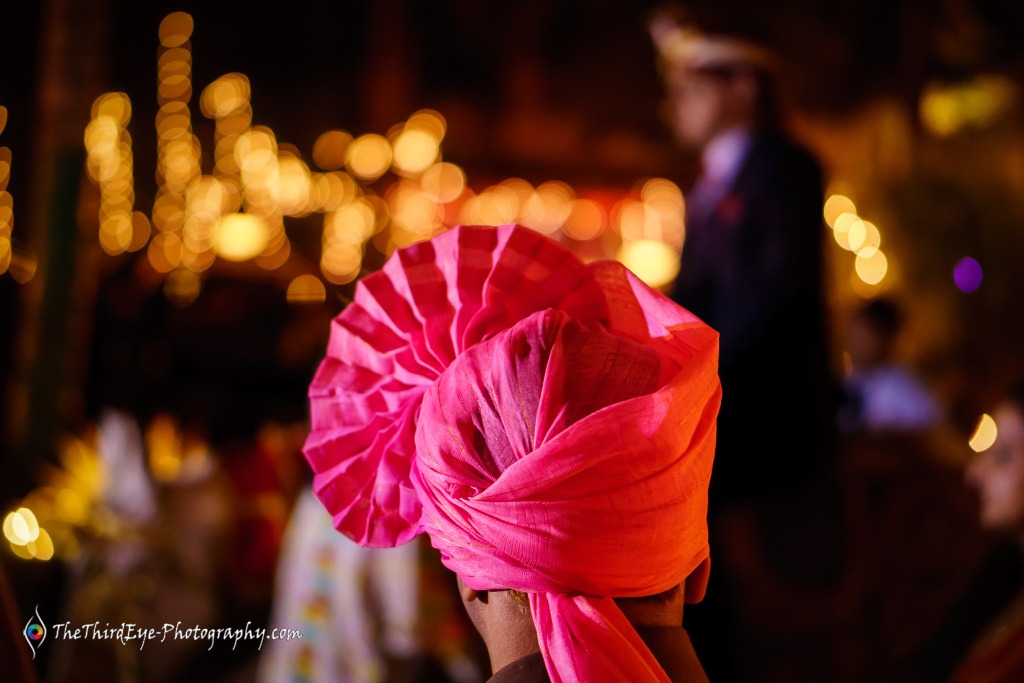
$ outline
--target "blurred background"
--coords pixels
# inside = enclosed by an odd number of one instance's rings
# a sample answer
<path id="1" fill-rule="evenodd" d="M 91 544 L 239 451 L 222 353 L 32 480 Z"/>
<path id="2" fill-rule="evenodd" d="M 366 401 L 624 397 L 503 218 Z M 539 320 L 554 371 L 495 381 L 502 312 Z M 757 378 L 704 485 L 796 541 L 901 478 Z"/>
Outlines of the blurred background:
<path id="1" fill-rule="evenodd" d="M 311 480 L 300 450 L 306 431 L 306 387 L 326 345 L 329 321 L 351 299 L 355 278 L 379 267 L 391 252 L 455 225 L 518 222 L 562 240 L 584 259 L 619 258 L 655 287 L 671 288 L 685 244 L 685 197 L 699 172 L 699 157 L 674 143 L 647 21 L 656 3 L 612 0 L 488 3 L 448 0 L 277 3 L 48 0 L 0 5 L 0 501 L 5 521 L 0 555 L 18 628 L 37 606 L 45 621 L 265 626 L 288 580 L 276 567 L 295 501 Z M 961 482 L 964 464 L 996 438 L 983 415 L 1024 369 L 1024 109 L 1024 8 L 1010 0 L 736 2 L 692 4 L 724 25 L 754 26 L 781 57 L 780 84 L 787 128 L 820 162 L 826 179 L 821 228 L 832 364 L 837 380 L 852 369 L 847 336 L 854 313 L 879 296 L 898 302 L 903 325 L 893 352 L 932 394 L 942 418 L 910 435 L 846 433 L 830 476 L 841 487 L 834 527 L 797 529 L 787 561 L 771 560 L 772 537 L 748 538 L 743 514 L 734 517 L 727 554 L 737 578 L 732 623 L 740 680 L 926 680 L 930 653 L 995 540 L 977 530 L 975 500 Z M 30 665 L 41 681 L 255 681 L 261 652 L 253 645 L 128 645 L 50 640 Z M 418 548 L 415 601 L 429 604 L 408 628 L 416 645 L 398 646 L 359 680 L 396 676 L 398 658 L 442 681 L 486 679 L 479 646 L 429 548 Z M 826 538 L 840 565 L 808 574 L 785 568 Z M 329 604 L 314 599 L 293 617 L 332 636 Z M 349 591 L 371 593 L 371 560 L 359 559 Z M 323 552 L 309 562 L 336 576 L 349 560 Z M 291 680 L 309 680 L 314 653 L 298 654 Z M 793 414 L 794 434 L 807 427 Z"/>

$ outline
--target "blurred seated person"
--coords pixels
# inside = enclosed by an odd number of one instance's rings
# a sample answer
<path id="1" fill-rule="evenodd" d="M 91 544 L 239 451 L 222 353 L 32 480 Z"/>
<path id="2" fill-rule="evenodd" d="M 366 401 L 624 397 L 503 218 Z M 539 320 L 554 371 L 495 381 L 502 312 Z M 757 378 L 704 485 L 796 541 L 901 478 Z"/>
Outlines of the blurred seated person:
<path id="1" fill-rule="evenodd" d="M 903 324 L 902 312 L 893 300 L 880 296 L 864 304 L 854 315 L 849 326 L 847 342 L 850 362 L 850 371 L 844 386 L 844 402 L 839 411 L 839 423 L 843 432 L 891 433 L 927 430 L 937 425 L 941 415 L 937 402 L 929 390 L 910 368 L 894 360 L 896 344 Z"/>
<path id="2" fill-rule="evenodd" d="M 710 563 L 706 516 L 720 389 L 717 373 L 717 334 L 688 312 L 647 286 L 617 262 L 583 263 L 563 246 L 521 225 L 495 228 L 461 227 L 395 253 L 380 271 L 362 279 L 352 303 L 335 319 L 327 354 L 310 387 L 312 430 L 304 451 L 315 473 L 314 488 L 339 530 L 362 545 L 393 547 L 426 533 L 457 580 L 467 609 L 487 645 L 495 681 L 706 681 L 683 624 L 683 604 L 703 598 Z"/>
<path id="3" fill-rule="evenodd" d="M 979 495 L 979 523 L 983 529 L 999 536 L 1001 541 L 983 564 L 966 597 L 952 615 L 934 647 L 925 680 L 947 680 L 951 683 L 1008 683 L 1024 681 L 1024 384 L 1019 384 L 992 412 L 999 433 L 992 447 L 976 456 L 966 469 L 965 480 Z"/>

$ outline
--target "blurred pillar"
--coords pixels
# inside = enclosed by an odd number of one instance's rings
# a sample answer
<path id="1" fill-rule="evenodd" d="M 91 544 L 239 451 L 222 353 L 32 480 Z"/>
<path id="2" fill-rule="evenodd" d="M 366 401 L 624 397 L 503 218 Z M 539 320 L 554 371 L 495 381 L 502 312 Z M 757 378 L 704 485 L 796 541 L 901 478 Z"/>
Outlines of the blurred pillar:
<path id="1" fill-rule="evenodd" d="M 33 128 L 30 195 L 21 201 L 20 224 L 27 229 L 21 234 L 39 259 L 34 277 L 22 286 L 7 430 L 15 454 L 9 468 L 8 495 L 30 482 L 42 458 L 54 458 L 58 437 L 78 409 L 79 386 L 90 337 L 89 320 L 93 274 L 87 264 L 96 247 L 80 239 L 77 212 L 84 168 L 83 132 L 89 119 L 92 100 L 100 93 L 105 79 L 109 20 L 108 0 L 48 0 L 43 8 L 40 29 L 36 108 Z"/>
<path id="2" fill-rule="evenodd" d="M 404 121 L 412 112 L 413 89 L 418 80 L 415 61 L 412 56 L 411 35 L 408 19 L 408 5 L 401 0 L 379 0 L 370 5 L 368 20 L 368 37 L 365 44 L 366 56 L 365 80 L 362 85 L 365 122 L 368 131 L 382 133 L 395 124 Z"/>

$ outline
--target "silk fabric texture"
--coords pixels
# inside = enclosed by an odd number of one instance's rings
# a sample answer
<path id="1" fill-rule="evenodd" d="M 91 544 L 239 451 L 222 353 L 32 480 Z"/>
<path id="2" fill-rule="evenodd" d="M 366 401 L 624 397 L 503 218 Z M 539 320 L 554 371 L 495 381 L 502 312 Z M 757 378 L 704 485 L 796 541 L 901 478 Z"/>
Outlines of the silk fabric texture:
<path id="1" fill-rule="evenodd" d="M 708 572 L 707 495 L 721 392 L 717 374 L 717 333 L 614 262 L 581 263 L 566 247 L 524 227 L 508 225 L 496 228 L 462 227 L 395 253 L 381 270 L 358 283 L 354 300 L 333 322 L 327 354 L 310 387 L 312 429 L 304 451 L 315 473 L 314 489 L 340 531 L 361 544 L 387 548 L 427 532 L 446 565 L 476 590 L 515 589 L 527 593 L 546 666 L 553 681 L 667 680 L 666 675 L 612 598 L 650 596 L 685 582 L 688 603 L 702 599 Z"/>

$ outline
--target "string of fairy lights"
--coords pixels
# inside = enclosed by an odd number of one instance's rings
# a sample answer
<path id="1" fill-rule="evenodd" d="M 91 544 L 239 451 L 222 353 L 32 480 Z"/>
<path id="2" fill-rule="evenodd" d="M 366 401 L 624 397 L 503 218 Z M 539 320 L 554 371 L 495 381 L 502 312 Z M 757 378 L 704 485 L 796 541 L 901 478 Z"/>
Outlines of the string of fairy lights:
<path id="1" fill-rule="evenodd" d="M 870 286 L 878 285 L 885 279 L 889 268 L 888 259 L 881 249 L 881 233 L 876 225 L 858 215 L 856 206 L 850 198 L 842 194 L 831 194 L 825 201 L 823 212 L 826 223 L 832 230 L 834 240 L 841 248 L 855 254 L 854 274 L 863 283 Z"/>
<path id="2" fill-rule="evenodd" d="M 13 199 L 7 188 L 10 179 L 11 161 L 11 149 L 5 146 L 0 146 L 0 274 L 6 272 L 11 264 L 12 256 L 12 248 L 11 237 L 13 226 Z M 6 107 L 0 106 L 0 135 L 6 126 L 8 115 Z"/>
<path id="3" fill-rule="evenodd" d="M 618 256 L 648 282 L 660 287 L 675 279 L 684 235 L 684 200 L 679 187 L 665 179 L 650 179 L 638 185 L 635 192 L 608 207 L 606 198 L 581 194 L 562 181 L 547 181 L 535 187 L 523 179 L 509 178 L 476 193 L 462 168 L 442 158 L 441 146 L 448 126 L 441 113 L 421 109 L 384 134 L 370 133 L 355 136 L 344 130 L 329 130 L 320 135 L 312 148 L 312 169 L 295 146 L 279 141 L 271 128 L 253 124 L 250 80 L 242 73 L 229 73 L 211 82 L 198 97 L 202 114 L 214 122 L 212 167 L 207 174 L 201 169 L 202 145 L 192 127 L 191 37 L 194 26 L 191 16 L 180 11 L 166 16 L 159 27 L 156 197 L 149 215 L 133 209 L 131 137 L 127 130 L 132 104 L 125 93 L 105 93 L 96 100 L 85 136 L 89 175 L 100 188 L 99 244 L 110 256 L 145 249 L 148 264 L 166 276 L 164 291 L 177 305 L 189 305 L 199 294 L 202 273 L 218 259 L 253 262 L 270 271 L 285 265 L 292 251 L 284 219 L 318 213 L 323 216 L 319 272 L 297 276 L 288 287 L 288 299 L 295 302 L 324 300 L 324 281 L 342 285 L 358 277 L 369 243 L 384 255 L 459 224 L 498 224 L 518 222 L 549 235 L 561 234 L 578 241 L 597 240 L 611 227 L 620 236 Z"/>

